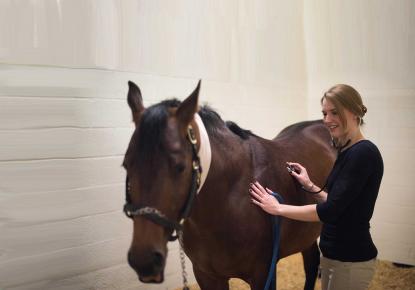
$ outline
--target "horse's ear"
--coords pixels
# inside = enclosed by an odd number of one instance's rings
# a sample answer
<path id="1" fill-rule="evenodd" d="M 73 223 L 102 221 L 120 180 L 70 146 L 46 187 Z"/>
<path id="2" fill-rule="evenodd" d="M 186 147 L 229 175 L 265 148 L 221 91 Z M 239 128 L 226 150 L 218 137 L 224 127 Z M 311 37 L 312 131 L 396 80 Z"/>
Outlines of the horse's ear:
<path id="1" fill-rule="evenodd" d="M 192 120 L 194 116 L 194 115 L 198 110 L 198 98 L 201 84 L 201 80 L 200 79 L 197 85 L 197 86 L 193 92 L 181 103 L 177 111 L 176 115 L 178 119 L 183 125 L 187 126 Z"/>
<path id="2" fill-rule="evenodd" d="M 138 86 L 133 82 L 132 81 L 128 81 L 129 88 L 127 100 L 132 112 L 133 118 L 133 120 L 136 124 L 139 121 L 141 114 L 144 110 L 144 109 L 141 92 Z"/>

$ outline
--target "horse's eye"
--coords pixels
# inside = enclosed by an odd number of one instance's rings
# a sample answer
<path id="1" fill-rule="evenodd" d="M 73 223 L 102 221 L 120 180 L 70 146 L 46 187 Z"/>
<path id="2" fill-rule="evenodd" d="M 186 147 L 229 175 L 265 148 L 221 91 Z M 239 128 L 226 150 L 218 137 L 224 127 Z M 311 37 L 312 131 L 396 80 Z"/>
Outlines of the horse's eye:
<path id="1" fill-rule="evenodd" d="M 182 163 L 177 164 L 175 165 L 175 169 L 178 173 L 182 173 L 185 169 L 185 165 Z"/>

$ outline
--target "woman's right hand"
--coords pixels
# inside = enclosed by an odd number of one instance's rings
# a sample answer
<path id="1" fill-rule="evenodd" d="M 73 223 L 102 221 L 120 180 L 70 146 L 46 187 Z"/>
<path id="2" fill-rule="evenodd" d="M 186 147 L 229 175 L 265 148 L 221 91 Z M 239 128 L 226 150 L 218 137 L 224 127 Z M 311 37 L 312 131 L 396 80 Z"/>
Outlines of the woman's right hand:
<path id="1" fill-rule="evenodd" d="M 310 190 L 313 186 L 313 184 L 308 175 L 306 168 L 301 165 L 302 164 L 291 162 L 287 162 L 287 166 L 288 165 L 295 169 L 289 173 L 297 179 L 297 180 L 305 189 Z"/>

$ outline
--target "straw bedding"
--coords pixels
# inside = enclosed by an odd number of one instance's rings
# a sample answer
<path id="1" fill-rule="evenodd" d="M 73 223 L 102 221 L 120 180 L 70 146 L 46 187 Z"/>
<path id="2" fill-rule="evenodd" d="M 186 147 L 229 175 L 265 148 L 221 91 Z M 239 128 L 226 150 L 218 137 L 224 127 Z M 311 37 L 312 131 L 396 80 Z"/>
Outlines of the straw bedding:
<path id="1" fill-rule="evenodd" d="M 390 262 L 377 260 L 375 276 L 370 286 L 369 290 L 392 290 L 396 289 L 403 290 L 415 290 L 415 267 L 409 268 L 403 268 L 397 267 Z M 304 275 L 301 254 L 297 254 L 281 260 L 278 264 L 277 275 L 277 290 L 296 290 L 303 289 L 304 281 Z M 250 290 L 249 286 L 244 282 L 238 279 L 231 279 L 230 284 L 230 290 Z M 192 285 L 190 290 L 199 290 L 200 288 L 196 285 Z M 318 279 L 315 289 L 320 290 L 320 282 Z"/>

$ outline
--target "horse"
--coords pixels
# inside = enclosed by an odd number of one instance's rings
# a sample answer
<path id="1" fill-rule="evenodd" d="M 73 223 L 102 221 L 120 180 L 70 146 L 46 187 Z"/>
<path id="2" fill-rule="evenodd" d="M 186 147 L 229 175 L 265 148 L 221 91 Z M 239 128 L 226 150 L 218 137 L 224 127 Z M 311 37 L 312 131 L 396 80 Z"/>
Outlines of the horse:
<path id="1" fill-rule="evenodd" d="M 183 249 L 192 262 L 194 275 L 201 289 L 229 289 L 229 278 L 239 278 L 248 283 L 253 290 L 264 289 L 272 254 L 272 217 L 252 203 L 248 190 L 250 183 L 256 180 L 279 193 L 287 204 L 300 205 L 316 203 L 311 194 L 304 192 L 296 181 L 287 173 L 286 161 L 299 162 L 307 168 L 311 179 L 322 187 L 333 165 L 336 156 L 328 130 L 320 120 L 297 123 L 282 130 L 278 136 L 272 140 L 262 138 L 232 122 L 224 122 L 218 113 L 208 106 L 198 106 L 200 81 L 192 93 L 182 102 L 170 98 L 145 109 L 140 89 L 130 80 L 127 99 L 135 127 L 124 158 L 123 165 L 127 171 L 125 212 L 133 221 L 132 242 L 127 255 L 129 265 L 135 270 L 140 281 L 146 283 L 163 283 L 167 251 L 167 242 L 175 238 L 173 234 L 174 230 L 182 230 Z M 304 289 L 314 289 L 319 263 L 319 250 L 316 242 L 322 226 L 319 222 L 301 222 L 281 217 L 279 259 L 300 252 L 302 253 L 306 278 Z"/>

